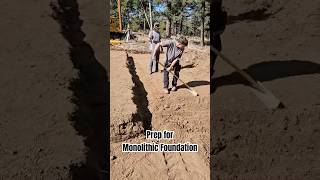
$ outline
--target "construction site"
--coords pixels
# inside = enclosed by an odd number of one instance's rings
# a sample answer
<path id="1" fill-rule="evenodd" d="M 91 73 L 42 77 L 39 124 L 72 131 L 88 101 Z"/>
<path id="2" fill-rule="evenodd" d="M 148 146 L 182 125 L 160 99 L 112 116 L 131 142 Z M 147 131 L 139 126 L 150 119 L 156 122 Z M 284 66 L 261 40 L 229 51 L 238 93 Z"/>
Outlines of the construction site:
<path id="1" fill-rule="evenodd" d="M 222 57 L 217 58 L 214 77 L 209 77 L 209 48 L 200 44 L 201 38 L 194 36 L 195 42 L 188 47 L 184 56 L 186 69 L 181 70 L 181 77 L 200 94 L 196 98 L 191 95 L 186 87 L 168 95 L 161 93 L 162 73 L 149 74 L 147 67 L 149 56 L 147 32 L 135 32 L 137 39 L 130 41 L 112 41 L 110 64 L 111 68 L 111 78 L 122 80 L 111 82 L 111 103 L 113 107 L 111 121 L 111 177 L 115 179 L 148 179 L 155 177 L 162 179 L 208 179 L 209 167 L 213 179 L 287 179 L 316 179 L 320 177 L 317 168 L 319 151 L 320 87 L 319 75 L 320 71 L 319 58 L 319 3 L 314 1 L 295 2 L 278 0 L 235 1 L 223 0 L 223 9 L 228 13 L 226 28 L 221 37 L 223 56 L 228 58 L 236 67 L 232 67 Z M 121 153 L 121 142 L 144 142 L 143 132 L 146 128 L 175 130 L 179 137 L 173 141 L 191 141 L 200 144 L 200 152 L 196 154 L 188 153 Z M 249 86 L 250 79 L 256 83 L 258 88 Z M 268 96 L 259 95 L 259 88 Z M 214 83 L 210 93 L 208 83 Z M 129 82 L 131 84 L 121 84 L 119 89 L 119 82 Z M 210 123 L 208 120 L 210 111 L 211 115 Z M 145 115 L 141 120 L 141 114 Z M 206 109 L 210 106 L 211 110 Z"/>
<path id="2" fill-rule="evenodd" d="M 57 0 L 25 1 L 1 1 L 0 80 L 0 179 L 104 179 L 109 176 L 113 179 L 190 179 L 257 179 L 320 179 L 319 169 L 320 135 L 320 59 L 319 45 L 320 39 L 320 1 L 309 0 L 301 1 L 273 0 L 223 0 L 223 8 L 228 13 L 226 27 L 221 36 L 222 49 L 221 53 L 241 70 L 237 70 L 219 56 L 215 65 L 215 74 L 210 76 L 210 57 L 213 53 L 208 45 L 211 39 L 208 15 L 209 5 L 200 1 L 188 1 L 184 4 L 179 1 L 131 1 L 110 1 L 110 21 L 106 21 L 106 2 L 87 0 Z M 181 58 L 180 80 L 176 91 L 172 91 L 170 74 L 169 95 L 163 92 L 164 69 L 159 63 L 159 71 L 151 74 L 148 68 L 151 56 L 149 30 L 158 23 L 162 41 L 178 39 L 182 35 L 190 41 Z M 145 130 L 166 130 L 175 132 L 174 137 L 166 143 L 195 143 L 199 145 L 197 153 L 164 152 L 154 153 L 121 152 L 121 143 L 141 143 L 146 141 Z M 242 71 L 263 85 L 283 105 L 272 108 L 255 94 L 253 88 L 243 76 Z M 159 62 L 163 62 L 168 48 L 163 48 Z M 106 54 L 110 43 L 110 65 Z M 109 30 L 113 37 L 106 41 Z M 110 142 L 106 140 L 110 129 Z M 210 88 L 212 81 L 215 86 Z"/>
<path id="3" fill-rule="evenodd" d="M 126 30 L 121 31 L 120 25 L 111 26 L 111 31 L 123 32 L 122 39 L 111 35 L 110 46 L 110 101 L 111 105 L 110 132 L 111 145 L 110 150 L 110 165 L 111 179 L 210 179 L 209 155 L 210 147 L 210 52 L 209 46 L 201 45 L 201 37 L 200 28 L 197 35 L 187 36 L 189 44 L 184 51 L 180 61 L 181 66 L 180 77 L 183 82 L 178 82 L 177 91 L 172 91 L 168 94 L 163 93 L 163 68 L 160 64 L 164 62 L 166 56 L 164 47 L 159 59 L 159 72 L 150 73 L 148 66 L 151 56 L 149 48 L 149 25 L 158 22 L 160 26 L 161 41 L 172 40 L 176 39 L 179 33 L 175 29 L 186 31 L 187 27 L 172 27 L 171 35 L 167 35 L 165 29 L 166 25 L 162 25 L 162 18 L 156 18 L 157 12 L 150 12 L 154 14 L 150 20 L 149 3 L 144 6 L 137 4 L 141 10 L 145 8 L 145 14 L 148 18 L 143 21 L 137 30 L 133 29 L 133 38 L 127 39 Z M 169 152 L 123 153 L 121 147 L 122 143 L 142 143 L 146 141 L 144 130 L 165 130 L 174 131 L 175 137 L 170 140 L 159 140 L 160 142 L 179 143 L 189 142 L 199 144 L 199 151 L 194 153 Z M 119 11 L 131 11 L 126 9 L 115 8 L 117 11 L 113 17 L 114 22 L 123 22 L 125 18 L 118 18 Z M 159 5 L 153 4 L 153 9 L 161 8 L 161 2 Z M 209 42 L 208 38 L 204 36 L 205 44 Z M 164 10 L 170 5 L 166 4 Z M 189 8 L 194 8 L 192 3 Z M 197 96 L 191 93 L 196 92 Z M 169 82 L 171 83 L 172 75 Z"/>

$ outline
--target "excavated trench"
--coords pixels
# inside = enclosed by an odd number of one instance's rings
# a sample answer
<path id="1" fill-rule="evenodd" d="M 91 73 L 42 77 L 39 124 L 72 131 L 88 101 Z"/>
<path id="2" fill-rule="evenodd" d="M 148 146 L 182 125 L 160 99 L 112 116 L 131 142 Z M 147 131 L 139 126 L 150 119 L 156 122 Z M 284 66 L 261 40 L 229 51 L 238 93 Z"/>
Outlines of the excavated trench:
<path id="1" fill-rule="evenodd" d="M 88 43 L 84 41 L 85 34 L 81 28 L 83 22 L 79 17 L 80 15 L 78 2 L 75 0 L 59 0 L 50 4 L 53 11 L 52 17 L 58 22 L 61 28 L 61 33 L 70 45 L 70 58 L 75 68 L 79 71 L 78 78 L 71 80 L 69 89 L 73 91 L 72 103 L 76 105 L 76 108 L 69 118 L 72 122 L 74 127 L 80 135 L 84 137 L 84 142 L 87 148 L 86 153 L 86 161 L 82 163 L 72 164 L 70 166 L 70 178 L 79 180 L 84 179 L 103 179 L 103 176 L 110 176 L 106 170 L 109 162 L 105 161 L 109 158 L 106 150 L 109 148 L 107 144 L 102 142 L 108 142 L 109 132 L 108 123 L 103 120 L 107 120 L 109 116 L 108 97 L 109 84 L 106 70 L 96 59 L 94 50 Z"/>

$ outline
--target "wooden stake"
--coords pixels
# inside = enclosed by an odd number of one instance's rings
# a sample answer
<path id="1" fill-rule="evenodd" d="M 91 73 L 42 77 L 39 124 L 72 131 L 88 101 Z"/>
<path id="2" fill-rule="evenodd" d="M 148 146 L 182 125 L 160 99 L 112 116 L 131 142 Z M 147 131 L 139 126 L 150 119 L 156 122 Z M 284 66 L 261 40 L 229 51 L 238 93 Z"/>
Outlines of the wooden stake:
<path id="1" fill-rule="evenodd" d="M 121 5 L 120 0 L 118 0 L 118 12 L 119 26 L 119 30 L 121 33 L 122 29 L 122 25 L 121 12 Z"/>

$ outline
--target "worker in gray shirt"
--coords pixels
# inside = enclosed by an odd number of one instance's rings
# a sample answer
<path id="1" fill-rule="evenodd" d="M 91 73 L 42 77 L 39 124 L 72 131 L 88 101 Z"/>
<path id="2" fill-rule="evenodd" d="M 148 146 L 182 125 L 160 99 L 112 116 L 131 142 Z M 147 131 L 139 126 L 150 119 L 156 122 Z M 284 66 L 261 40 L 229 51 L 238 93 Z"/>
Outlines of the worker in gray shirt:
<path id="1" fill-rule="evenodd" d="M 159 59 L 159 55 L 157 52 L 156 56 L 153 56 L 155 47 L 161 40 L 161 36 L 159 30 L 159 23 L 155 23 L 152 31 L 150 31 L 149 35 L 150 47 L 151 55 L 149 63 L 149 71 L 151 75 L 154 72 L 158 72 L 158 65 Z"/>
<path id="2" fill-rule="evenodd" d="M 176 77 L 173 77 L 172 86 L 172 91 L 176 91 L 177 89 L 177 81 L 179 77 L 179 73 L 181 69 L 180 60 L 186 46 L 188 46 L 188 40 L 184 37 L 182 36 L 176 40 L 170 40 L 163 42 L 160 43 L 156 45 L 153 56 L 154 57 L 160 52 L 159 49 L 163 47 L 167 48 L 166 52 L 164 68 L 164 74 L 163 78 L 164 88 L 164 93 L 169 93 L 168 86 L 169 88 L 169 71 L 173 69 Z"/>

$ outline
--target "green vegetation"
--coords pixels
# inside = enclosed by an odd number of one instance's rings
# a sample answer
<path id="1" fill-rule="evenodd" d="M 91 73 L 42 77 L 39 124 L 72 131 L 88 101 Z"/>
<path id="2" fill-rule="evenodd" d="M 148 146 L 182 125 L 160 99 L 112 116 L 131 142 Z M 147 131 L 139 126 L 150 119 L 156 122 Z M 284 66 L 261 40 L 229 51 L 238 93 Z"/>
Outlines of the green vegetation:
<path id="1" fill-rule="evenodd" d="M 194 36 L 201 37 L 202 40 L 201 43 L 203 46 L 204 38 L 209 36 L 209 21 L 210 1 L 200 0 L 150 0 L 152 13 L 152 21 L 160 23 L 160 30 L 163 36 L 169 37 L 174 36 L 179 34 L 187 36 Z M 138 31 L 146 33 L 150 30 L 149 23 L 150 19 L 149 14 L 149 0 L 121 0 L 121 9 L 122 23 L 123 29 L 129 28 L 136 32 Z M 117 17 L 117 0 L 111 0 L 110 2 L 112 7 L 110 13 L 112 16 Z"/>

